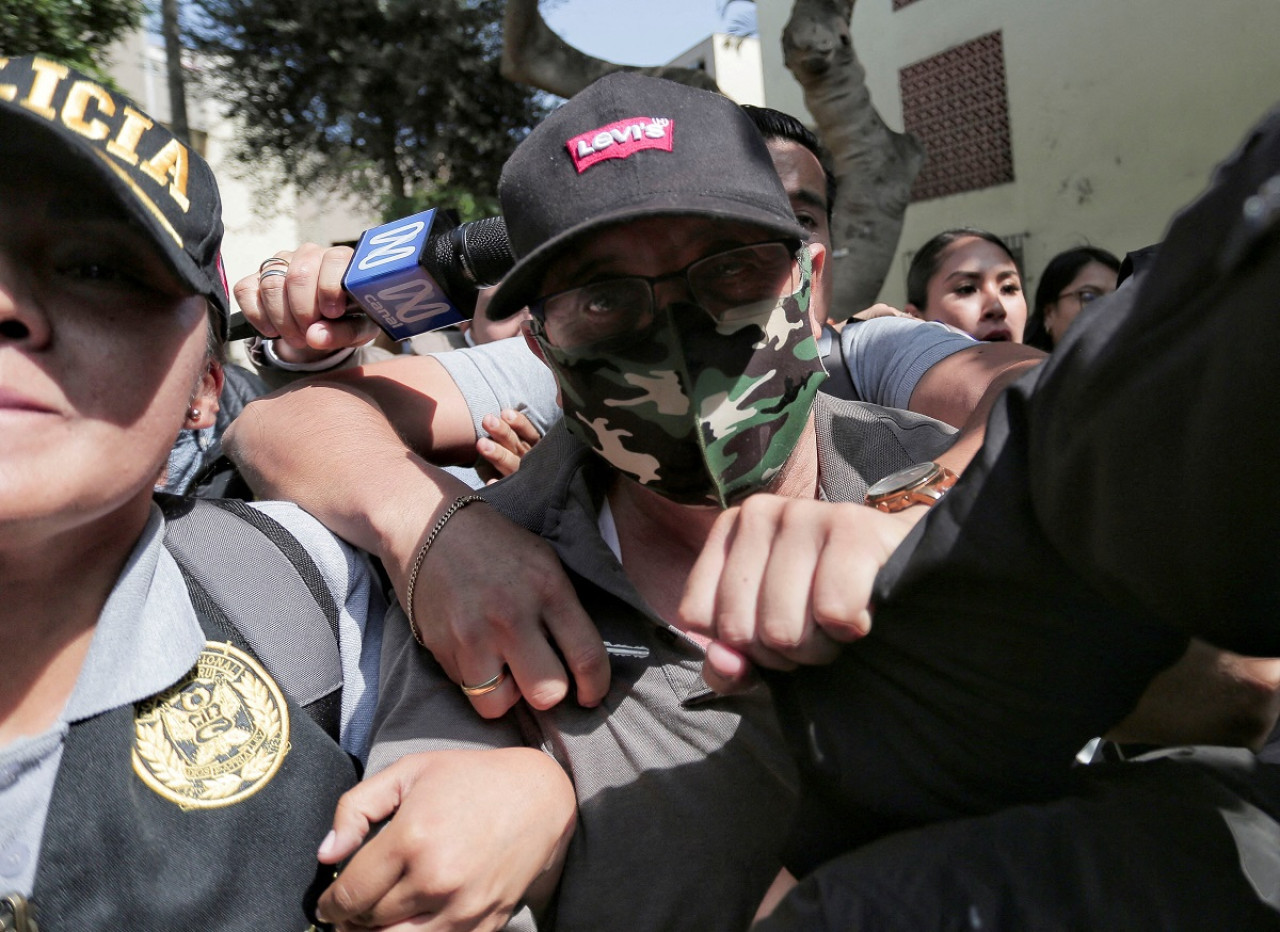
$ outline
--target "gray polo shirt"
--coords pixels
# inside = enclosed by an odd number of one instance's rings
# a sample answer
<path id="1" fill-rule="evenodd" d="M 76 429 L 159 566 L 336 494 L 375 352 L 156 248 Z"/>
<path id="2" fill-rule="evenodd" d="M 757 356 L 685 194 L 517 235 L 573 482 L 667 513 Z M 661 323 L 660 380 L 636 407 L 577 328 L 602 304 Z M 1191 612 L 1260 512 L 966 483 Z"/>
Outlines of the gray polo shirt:
<path id="1" fill-rule="evenodd" d="M 379 770 L 406 753 L 435 749 L 534 746 L 554 757 L 572 778 L 578 801 L 578 822 L 563 871 L 552 926 L 558 930 L 674 930 L 739 932 L 748 926 L 758 903 L 781 865 L 779 854 L 797 797 L 797 778 L 764 686 L 733 696 L 714 695 L 701 679 L 702 648 L 646 606 L 600 533 L 599 514 L 610 471 L 589 451 L 558 426 L 530 453 L 518 474 L 484 491 L 495 505 L 545 537 L 564 561 L 583 604 L 610 649 L 613 681 L 602 705 L 586 710 L 570 699 L 543 713 L 522 705 L 497 722 L 480 719 L 460 691 L 413 641 L 402 617 L 389 621 L 384 638 L 382 685 L 369 770 Z M 831 500 L 852 500 L 872 481 L 913 462 L 931 458 L 948 445 L 952 429 L 920 415 L 822 399 L 815 404 L 823 490 Z M 514 919 L 512 928 L 529 928 L 527 911 Z"/>
<path id="2" fill-rule="evenodd" d="M 477 437 L 488 436 L 481 423 L 486 414 L 498 414 L 507 407 L 522 411 L 542 435 L 561 417 L 555 380 L 548 367 L 531 352 L 522 337 L 512 337 L 477 346 L 431 354 L 446 370 L 466 400 Z M 472 467 L 449 466 L 444 469 L 473 488 L 481 488 L 485 482 Z"/>

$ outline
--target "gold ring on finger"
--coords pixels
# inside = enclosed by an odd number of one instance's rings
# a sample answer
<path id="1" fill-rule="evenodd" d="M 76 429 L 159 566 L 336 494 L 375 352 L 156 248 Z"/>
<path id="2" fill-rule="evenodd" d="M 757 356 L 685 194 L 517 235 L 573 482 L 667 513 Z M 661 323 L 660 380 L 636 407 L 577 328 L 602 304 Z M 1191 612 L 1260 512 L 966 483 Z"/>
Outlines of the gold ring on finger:
<path id="1" fill-rule="evenodd" d="M 476 697 L 486 695 L 498 689 L 505 680 L 507 675 L 505 668 L 495 676 L 488 680 L 480 684 L 470 686 L 463 684 L 460 687 L 465 694 L 470 697 Z"/>

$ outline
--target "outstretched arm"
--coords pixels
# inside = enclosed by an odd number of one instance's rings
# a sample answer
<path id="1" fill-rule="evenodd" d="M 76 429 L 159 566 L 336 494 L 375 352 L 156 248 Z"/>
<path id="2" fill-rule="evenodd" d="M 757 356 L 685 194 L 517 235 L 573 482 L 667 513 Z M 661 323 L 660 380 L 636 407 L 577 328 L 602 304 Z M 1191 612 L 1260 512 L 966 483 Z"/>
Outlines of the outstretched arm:
<path id="1" fill-rule="evenodd" d="M 471 449 L 475 436 L 465 402 L 438 364 L 427 356 L 394 360 L 293 387 L 248 405 L 223 442 L 258 494 L 295 500 L 340 536 L 381 558 L 403 603 L 411 568 L 428 533 L 453 501 L 473 491 L 414 452 L 417 448 Z M 488 717 L 500 716 L 523 695 L 534 707 L 547 708 L 565 698 L 572 674 L 580 703 L 594 706 L 608 689 L 609 669 L 603 646 L 549 545 L 480 503 L 455 512 L 422 561 L 411 607 L 424 642 L 456 683 L 483 683 L 507 666 L 512 674 L 497 690 L 472 700 L 478 712 Z"/>
<path id="2" fill-rule="evenodd" d="M 984 431 L 987 418 L 998 394 L 1025 372 L 1044 361 L 1046 355 L 1038 349 L 1012 343 L 989 343 L 979 342 L 941 360 L 929 368 L 917 383 L 910 397 L 909 409 L 961 428 L 980 426 Z"/>
<path id="3" fill-rule="evenodd" d="M 750 661 L 782 670 L 798 664 L 830 662 L 841 644 L 862 636 L 871 628 L 871 590 L 877 572 L 928 508 L 917 505 L 891 516 L 857 503 L 836 503 L 757 495 L 720 515 L 688 581 L 680 609 L 681 623 L 713 638 L 703 672 L 710 686 L 723 692 L 738 687 L 750 674 Z M 955 352 L 929 369 L 914 390 L 924 404 L 941 403 L 951 393 L 963 394 L 968 400 L 952 407 L 953 416 L 964 415 L 963 425 L 948 449 L 935 460 L 960 475 L 984 441 L 987 415 L 1003 389 L 1044 358 L 1040 351 L 981 353 L 982 345 Z M 976 379 L 983 389 L 974 397 L 969 387 Z"/>

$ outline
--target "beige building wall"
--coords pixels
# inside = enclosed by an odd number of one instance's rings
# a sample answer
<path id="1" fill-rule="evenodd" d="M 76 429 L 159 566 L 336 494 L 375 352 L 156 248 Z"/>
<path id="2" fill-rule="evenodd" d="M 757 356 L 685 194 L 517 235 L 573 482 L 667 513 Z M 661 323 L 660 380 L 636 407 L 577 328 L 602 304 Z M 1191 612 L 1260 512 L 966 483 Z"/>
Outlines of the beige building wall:
<path id="1" fill-rule="evenodd" d="M 903 129 L 898 69 L 995 30 L 1003 31 L 1014 175 L 1013 183 L 912 204 L 881 299 L 901 305 L 905 289 L 905 255 L 945 227 L 968 224 L 1011 235 L 1026 234 L 1024 253 L 1029 291 L 1045 262 L 1060 250 L 1087 242 L 1121 253 L 1159 241 L 1173 213 L 1203 189 L 1214 166 L 1233 150 L 1247 128 L 1280 99 L 1280 57 L 1274 46 L 1280 31 L 1280 4 L 1274 0 L 1224 0 L 1211 4 L 1189 0 L 916 0 L 895 13 L 890 0 L 861 0 L 852 20 L 854 47 L 865 68 L 873 101 L 890 127 Z M 792 0 L 757 0 L 767 105 L 794 113 L 812 125 L 798 85 L 783 64 L 780 40 Z"/>
<path id="2" fill-rule="evenodd" d="M 704 70 L 714 79 L 724 95 L 740 104 L 763 105 L 765 98 L 759 40 L 753 37 L 737 37 L 717 32 L 669 62 L 674 66 Z"/>

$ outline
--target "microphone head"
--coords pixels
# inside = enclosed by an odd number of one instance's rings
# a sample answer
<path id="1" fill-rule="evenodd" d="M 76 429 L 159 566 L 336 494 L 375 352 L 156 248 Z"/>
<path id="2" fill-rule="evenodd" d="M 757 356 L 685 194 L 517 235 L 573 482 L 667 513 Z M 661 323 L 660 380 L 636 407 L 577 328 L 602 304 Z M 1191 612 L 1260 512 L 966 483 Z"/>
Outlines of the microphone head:
<path id="1" fill-rule="evenodd" d="M 363 234 L 343 280 L 343 286 L 372 319 L 393 339 L 402 340 L 469 319 L 474 310 L 474 287 L 469 304 L 456 302 L 438 281 L 431 268 L 432 241 L 448 237 L 440 234 L 452 228 L 452 223 L 439 209 L 432 209 L 373 228 Z"/>

